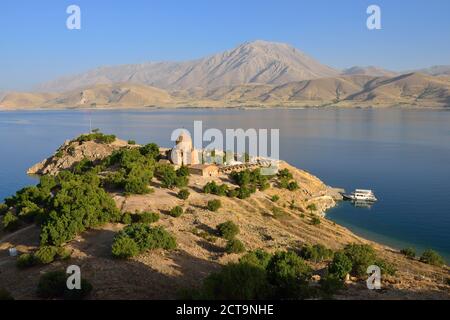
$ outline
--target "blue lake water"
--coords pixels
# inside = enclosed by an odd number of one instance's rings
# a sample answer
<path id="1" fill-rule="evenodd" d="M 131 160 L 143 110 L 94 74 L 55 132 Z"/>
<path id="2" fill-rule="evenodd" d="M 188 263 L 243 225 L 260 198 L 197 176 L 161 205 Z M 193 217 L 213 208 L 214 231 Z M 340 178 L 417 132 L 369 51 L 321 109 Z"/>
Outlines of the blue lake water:
<path id="1" fill-rule="evenodd" d="M 399 248 L 413 245 L 419 252 L 425 248 L 432 248 L 438 251 L 450 261 L 450 173 L 450 112 L 442 111 L 388 110 L 320 110 L 314 109 L 292 110 L 285 109 L 275 110 L 200 110 L 182 109 L 175 110 L 77 111 L 42 111 L 0 112 L 0 201 L 22 187 L 37 182 L 25 174 L 27 168 L 51 154 L 66 140 L 88 131 L 91 118 L 93 127 L 99 128 L 106 133 L 113 133 L 123 139 L 133 139 L 140 143 L 155 142 L 163 146 L 171 146 L 170 135 L 175 128 L 192 129 L 194 120 L 202 120 L 205 129 L 210 128 L 276 128 L 280 129 L 280 152 L 281 158 L 314 174 L 330 185 L 344 188 L 349 191 L 359 187 L 373 189 L 380 200 L 370 209 L 355 208 L 349 203 L 344 203 L 327 213 L 329 218 L 363 236 Z"/>

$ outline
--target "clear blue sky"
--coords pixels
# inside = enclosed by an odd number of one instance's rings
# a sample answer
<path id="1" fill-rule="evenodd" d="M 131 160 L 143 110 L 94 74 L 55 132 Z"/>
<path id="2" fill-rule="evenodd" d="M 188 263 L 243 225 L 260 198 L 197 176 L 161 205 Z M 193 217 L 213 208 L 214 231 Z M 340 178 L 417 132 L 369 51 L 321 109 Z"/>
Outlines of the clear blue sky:
<path id="1" fill-rule="evenodd" d="M 290 43 L 324 63 L 337 68 L 343 68 L 355 65 L 376 65 L 394 70 L 412 69 L 439 64 L 450 64 L 450 0 L 411 0 L 407 1 L 387 0 L 317 0 L 313 1 L 295 0 L 144 0 L 38 0 L 0 0 L 0 90 L 11 89 L 25 89 L 39 82 L 53 79 L 57 76 L 79 72 L 98 66 L 160 60 L 181 60 L 197 58 L 231 48 L 245 41 L 260 39 Z M 71 4 L 80 5 L 82 12 L 82 28 L 79 32 L 66 30 L 66 7 Z M 378 4 L 382 10 L 382 31 L 369 31 L 366 27 L 366 8 L 371 4 Z"/>

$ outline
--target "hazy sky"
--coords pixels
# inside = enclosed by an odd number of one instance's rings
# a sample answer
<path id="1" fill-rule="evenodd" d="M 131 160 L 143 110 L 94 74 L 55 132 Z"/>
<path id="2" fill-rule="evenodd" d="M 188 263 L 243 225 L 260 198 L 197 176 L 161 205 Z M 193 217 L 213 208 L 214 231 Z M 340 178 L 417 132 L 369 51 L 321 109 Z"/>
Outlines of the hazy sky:
<path id="1" fill-rule="evenodd" d="M 0 90 L 15 89 L 26 89 L 39 82 L 53 79 L 57 76 L 80 72 L 96 66 L 163 60 L 181 60 L 197 58 L 232 48 L 245 41 L 260 39 L 290 43 L 324 63 L 337 68 L 343 68 L 355 65 L 376 65 L 395 70 L 413 69 L 440 64 L 450 64 L 450 1 L 446 0 L 371 0 L 316 0 L 312 1 L 296 0 L 154 0 L 70 0 L 0 0 Z M 369 31 L 366 26 L 366 9 L 371 4 L 380 5 L 382 12 L 382 30 Z M 67 30 L 66 25 L 66 9 L 71 3 L 81 7 L 81 30 Z"/>

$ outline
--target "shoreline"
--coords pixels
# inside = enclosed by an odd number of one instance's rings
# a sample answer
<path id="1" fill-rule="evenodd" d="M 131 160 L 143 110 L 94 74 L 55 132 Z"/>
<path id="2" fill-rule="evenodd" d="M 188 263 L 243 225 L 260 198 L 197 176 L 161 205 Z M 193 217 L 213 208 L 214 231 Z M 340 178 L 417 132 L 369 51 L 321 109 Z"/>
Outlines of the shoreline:
<path id="1" fill-rule="evenodd" d="M 55 107 L 33 107 L 11 108 L 2 108 L 0 105 L 0 112 L 15 112 L 22 111 L 26 112 L 59 111 L 133 111 L 182 110 L 236 110 L 255 111 L 278 110 L 306 110 L 310 109 L 317 110 L 396 110 L 427 111 L 450 111 L 450 106 L 435 107 L 413 106 L 401 106 L 397 105 L 379 106 L 332 106 L 328 105 L 320 106 L 285 106 L 281 105 L 279 106 L 222 106 L 218 107 L 212 106 L 152 106 L 130 107 L 112 107 L 108 106 L 104 107 L 90 107 L 86 108 L 82 107 Z"/>

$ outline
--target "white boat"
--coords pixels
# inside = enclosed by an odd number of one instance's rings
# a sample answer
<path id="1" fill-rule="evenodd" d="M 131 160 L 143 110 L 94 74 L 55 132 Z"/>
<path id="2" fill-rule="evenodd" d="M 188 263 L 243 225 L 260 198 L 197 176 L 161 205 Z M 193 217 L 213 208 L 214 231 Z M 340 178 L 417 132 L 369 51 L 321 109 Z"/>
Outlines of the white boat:
<path id="1" fill-rule="evenodd" d="M 348 195 L 345 195 L 344 197 L 350 200 L 357 201 L 376 202 L 377 200 L 372 190 L 356 189 L 355 191 Z"/>

